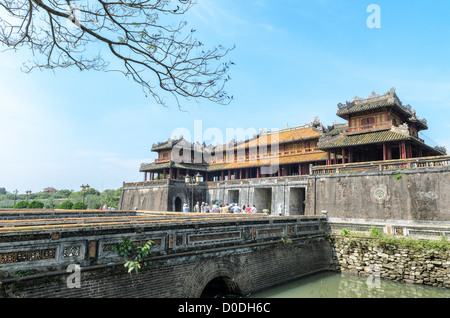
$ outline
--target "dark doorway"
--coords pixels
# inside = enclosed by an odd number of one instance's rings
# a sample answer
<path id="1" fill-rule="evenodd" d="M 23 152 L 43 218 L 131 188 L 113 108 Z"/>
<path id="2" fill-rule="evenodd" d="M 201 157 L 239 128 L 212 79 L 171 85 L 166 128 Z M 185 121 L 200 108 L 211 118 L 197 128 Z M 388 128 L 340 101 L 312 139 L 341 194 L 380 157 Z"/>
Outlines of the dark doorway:
<path id="1" fill-rule="evenodd" d="M 175 200 L 175 211 L 177 212 L 181 212 L 182 210 L 182 202 L 181 198 L 177 197 Z"/>
<path id="2" fill-rule="evenodd" d="M 289 197 L 289 215 L 304 215 L 305 207 L 305 188 L 290 188 Z"/>
<path id="3" fill-rule="evenodd" d="M 254 191 L 254 196 L 253 201 L 258 211 L 259 212 L 263 212 L 264 209 L 268 209 L 270 213 L 271 212 L 272 206 L 272 189 L 270 188 L 255 188 Z"/>
<path id="4" fill-rule="evenodd" d="M 237 297 L 242 297 L 242 293 L 239 287 L 231 278 L 224 276 L 219 276 L 210 281 L 205 287 L 201 294 L 201 298 L 218 298 L 223 297 L 228 298 Z"/>
<path id="5" fill-rule="evenodd" d="M 239 205 L 239 190 L 228 190 L 228 203 L 235 203 Z"/>

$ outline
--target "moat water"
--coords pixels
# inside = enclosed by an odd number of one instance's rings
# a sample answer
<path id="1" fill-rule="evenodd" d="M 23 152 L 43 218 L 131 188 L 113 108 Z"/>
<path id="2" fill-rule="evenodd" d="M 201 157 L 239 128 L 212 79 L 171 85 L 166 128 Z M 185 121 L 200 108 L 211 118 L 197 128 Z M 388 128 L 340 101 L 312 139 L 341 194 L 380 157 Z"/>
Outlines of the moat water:
<path id="1" fill-rule="evenodd" d="M 450 298 L 450 290 L 426 285 L 421 285 L 405 283 L 370 277 L 362 277 L 345 274 L 329 272 L 325 272 L 305 277 L 252 295 L 251 298 Z"/>

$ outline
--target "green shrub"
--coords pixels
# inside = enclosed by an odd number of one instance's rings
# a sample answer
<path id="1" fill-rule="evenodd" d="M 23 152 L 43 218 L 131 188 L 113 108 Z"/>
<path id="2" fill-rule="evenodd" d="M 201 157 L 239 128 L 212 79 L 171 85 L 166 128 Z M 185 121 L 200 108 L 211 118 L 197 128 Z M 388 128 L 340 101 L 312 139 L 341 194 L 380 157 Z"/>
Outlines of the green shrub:
<path id="1" fill-rule="evenodd" d="M 14 207 L 16 209 L 24 209 L 28 207 L 28 202 L 26 201 L 21 201 L 17 203 Z"/>
<path id="2" fill-rule="evenodd" d="M 380 238 L 384 236 L 383 230 L 382 232 L 379 228 L 378 228 L 374 226 L 373 225 L 370 232 L 370 236 L 373 237 L 378 237 Z"/>
<path id="3" fill-rule="evenodd" d="M 44 208 L 44 204 L 43 202 L 34 200 L 33 202 L 32 200 L 32 202 L 28 204 L 28 208 L 33 209 L 42 209 Z"/>
<path id="4" fill-rule="evenodd" d="M 72 201 L 66 200 L 68 201 L 65 201 L 58 206 L 58 209 L 72 209 L 73 205 L 74 205 Z"/>
<path id="5" fill-rule="evenodd" d="M 73 204 L 72 209 L 77 210 L 83 210 L 87 208 L 87 206 L 81 202 L 76 202 L 78 203 Z"/>

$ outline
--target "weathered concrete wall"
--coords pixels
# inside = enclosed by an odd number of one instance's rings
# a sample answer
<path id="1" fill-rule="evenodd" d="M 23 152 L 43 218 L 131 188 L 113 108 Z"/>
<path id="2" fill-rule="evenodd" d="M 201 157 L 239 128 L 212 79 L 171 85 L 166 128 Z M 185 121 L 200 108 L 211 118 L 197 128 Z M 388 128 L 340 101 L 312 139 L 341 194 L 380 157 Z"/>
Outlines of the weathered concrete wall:
<path id="1" fill-rule="evenodd" d="M 162 211 L 168 211 L 168 196 L 169 190 L 167 184 L 162 183 L 158 184 L 155 183 L 150 186 L 146 185 L 140 185 L 124 187 L 123 186 L 118 209 L 123 210 L 132 210 L 137 209 L 141 210 Z"/>
<path id="2" fill-rule="evenodd" d="M 205 190 L 206 184 L 192 187 L 190 186 L 186 186 L 183 181 L 169 180 L 163 180 L 159 181 L 155 181 L 131 183 L 124 185 L 119 204 L 119 210 L 134 210 L 136 207 L 138 210 L 155 211 L 172 211 L 181 212 L 181 208 L 183 204 L 187 204 L 191 208 L 192 194 L 193 189 L 193 195 L 194 203 L 205 201 Z"/>
<path id="3" fill-rule="evenodd" d="M 327 211 L 330 217 L 339 218 L 408 220 L 450 221 L 450 167 L 435 168 L 429 169 L 403 170 L 392 172 L 375 172 L 310 176 L 308 182 L 306 213 L 311 215 L 320 214 L 322 210 Z"/>
<path id="4" fill-rule="evenodd" d="M 450 166 L 383 172 L 372 171 L 322 175 L 278 177 L 205 183 L 194 188 L 194 202 L 223 203 L 236 203 L 241 206 L 246 205 L 255 205 L 260 212 L 265 209 L 276 215 L 320 215 L 322 210 L 327 211 L 329 216 L 339 218 L 450 221 Z M 192 188 L 179 181 L 171 180 L 130 184 L 124 185 L 119 208 L 158 211 L 175 211 L 175 200 L 189 205 L 192 200 Z"/>

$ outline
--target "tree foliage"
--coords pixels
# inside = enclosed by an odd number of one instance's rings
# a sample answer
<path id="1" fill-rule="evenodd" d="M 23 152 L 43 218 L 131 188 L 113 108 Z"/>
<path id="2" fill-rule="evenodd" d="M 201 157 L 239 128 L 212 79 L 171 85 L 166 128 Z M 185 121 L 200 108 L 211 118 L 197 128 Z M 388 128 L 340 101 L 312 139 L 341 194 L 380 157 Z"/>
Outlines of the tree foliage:
<path id="1" fill-rule="evenodd" d="M 119 61 L 121 66 L 116 69 L 137 82 L 146 94 L 152 96 L 159 104 L 166 105 L 165 93 L 174 97 L 180 108 L 179 97 L 198 99 L 205 99 L 222 104 L 228 104 L 232 99 L 224 90 L 225 83 L 231 78 L 227 73 L 232 62 L 220 62 L 230 50 L 220 45 L 207 49 L 203 43 L 194 38 L 195 30 L 187 28 L 187 22 L 182 20 L 183 16 L 194 4 L 196 0 L 120 0 L 114 1 L 100 0 L 94 1 L 80 0 L 0 0 L 0 5 L 9 15 L 0 19 L 0 41 L 9 48 L 14 49 L 26 46 L 32 51 L 35 61 L 25 64 L 26 70 L 76 67 L 80 70 L 109 70 L 110 62 L 105 59 L 103 52 L 108 51 L 112 62 Z"/>
<path id="2" fill-rule="evenodd" d="M 82 203 L 84 202 L 78 202 L 74 204 L 73 203 L 72 209 L 77 210 L 82 210 L 87 209 L 87 205 L 85 204 Z"/>
<path id="3" fill-rule="evenodd" d="M 58 206 L 58 209 L 72 209 L 73 205 L 74 205 L 72 201 L 66 200 L 68 201 L 65 201 Z"/>
<path id="4" fill-rule="evenodd" d="M 28 207 L 28 202 L 26 201 L 19 201 L 14 207 L 14 209 L 24 209 Z"/>
<path id="5" fill-rule="evenodd" d="M 118 243 L 118 245 L 112 247 L 112 250 L 116 252 L 122 257 L 126 260 L 124 266 L 128 269 L 128 273 L 135 271 L 137 275 L 139 271 L 143 266 L 148 265 L 148 257 L 151 253 L 151 247 L 154 242 L 151 239 L 143 244 L 138 244 L 130 240 L 130 238 L 125 238 L 123 242 Z"/>
<path id="6" fill-rule="evenodd" d="M 44 207 L 44 203 L 40 201 L 35 200 L 33 201 L 28 204 L 28 208 L 33 209 L 43 209 Z"/>
<path id="7" fill-rule="evenodd" d="M 61 190 L 59 190 L 56 194 L 55 193 L 53 197 L 56 198 L 68 198 L 72 192 L 71 190 L 63 189 Z"/>

